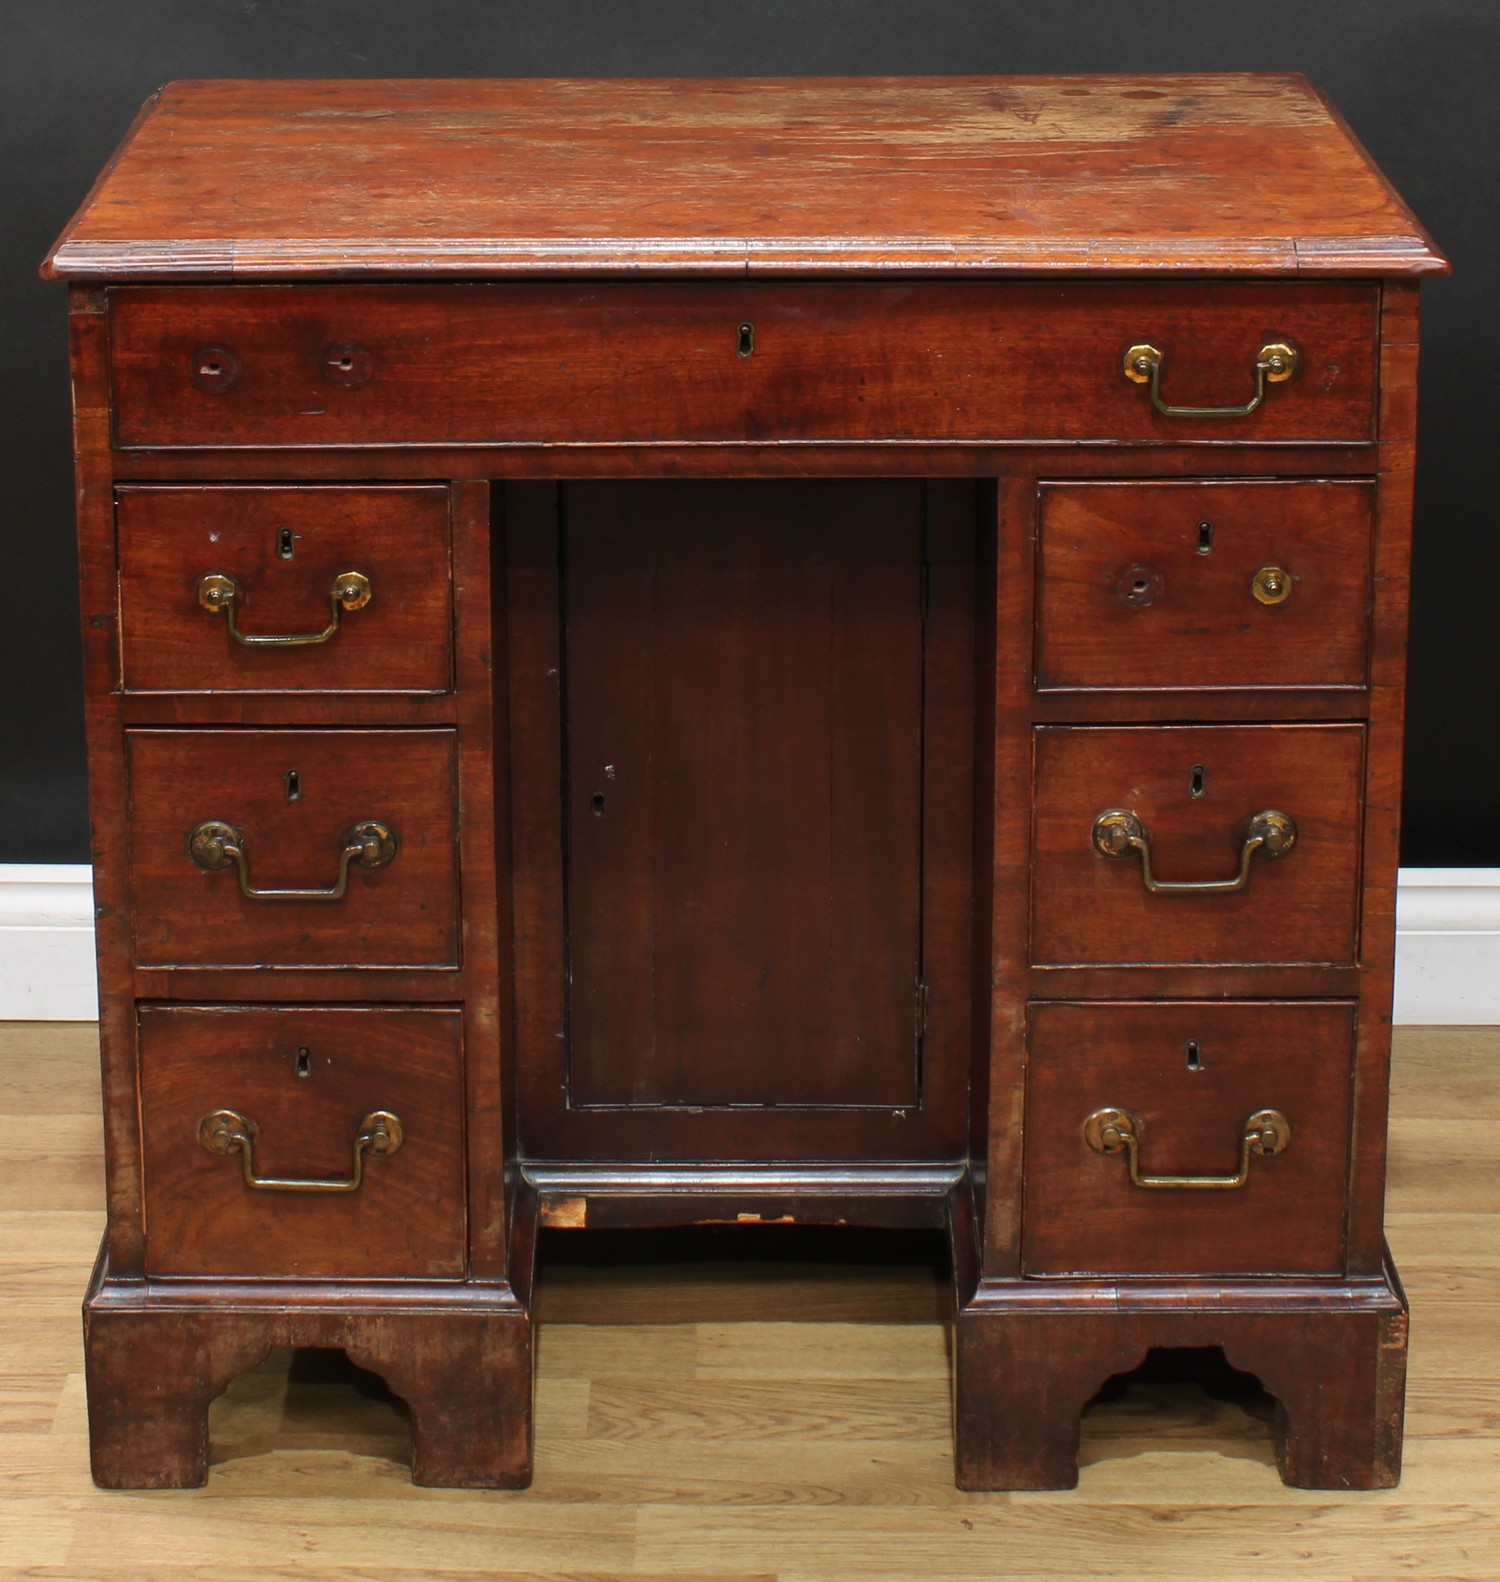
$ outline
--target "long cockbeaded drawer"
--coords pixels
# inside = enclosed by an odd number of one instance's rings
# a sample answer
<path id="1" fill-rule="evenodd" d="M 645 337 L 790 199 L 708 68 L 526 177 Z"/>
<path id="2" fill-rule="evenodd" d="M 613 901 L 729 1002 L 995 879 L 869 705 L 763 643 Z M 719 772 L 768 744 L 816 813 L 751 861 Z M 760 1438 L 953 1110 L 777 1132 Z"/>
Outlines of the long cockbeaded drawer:
<path id="1" fill-rule="evenodd" d="M 148 1233 L 147 1265 L 152 1274 L 335 1278 L 457 1278 L 464 1272 L 462 1017 L 455 1008 L 147 1006 L 139 1011 L 140 1086 Z"/>
<path id="2" fill-rule="evenodd" d="M 110 294 L 116 441 L 124 447 L 572 444 L 608 435 L 615 444 L 695 442 L 1099 440 L 1136 443 L 1369 441 L 1375 414 L 1376 293 L 1365 284 L 1074 284 L 904 282 L 819 284 L 713 282 L 362 287 L 128 289 Z"/>

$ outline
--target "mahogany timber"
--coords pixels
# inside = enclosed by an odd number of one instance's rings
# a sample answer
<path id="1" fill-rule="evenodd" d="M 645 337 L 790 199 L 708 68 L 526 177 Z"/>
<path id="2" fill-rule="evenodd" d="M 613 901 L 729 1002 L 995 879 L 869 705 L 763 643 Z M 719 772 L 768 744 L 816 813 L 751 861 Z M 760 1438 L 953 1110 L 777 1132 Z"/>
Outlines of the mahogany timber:
<path id="1" fill-rule="evenodd" d="M 960 1489 L 1065 1489 L 1077 1487 L 1080 1420 L 1087 1402 L 1109 1378 L 1139 1366 L 1152 1347 L 1220 1346 L 1229 1365 L 1253 1374 L 1275 1399 L 1275 1451 L 1284 1482 L 1292 1486 L 1317 1489 L 1388 1488 L 1400 1482 L 1402 1414 L 1409 1323 L 1405 1297 L 1389 1266 L 1383 1283 L 1287 1282 L 1269 1290 L 1265 1281 L 1220 1281 L 1219 1306 L 1211 1311 L 1185 1299 L 1180 1282 L 1114 1281 L 1045 1282 L 1013 1303 L 976 1298 L 956 1333 L 954 1356 Z M 1009 1411 L 987 1413 L 981 1404 L 1003 1378 Z"/>
<path id="2" fill-rule="evenodd" d="M 530 1319 L 507 1289 L 472 1284 L 298 1287 L 275 1283 L 157 1282 L 150 1286 L 108 1280 L 100 1262 L 85 1300 L 84 1321 L 92 1474 L 104 1488 L 192 1488 L 204 1485 L 209 1470 L 208 1407 L 234 1378 L 255 1368 L 277 1347 L 338 1347 L 358 1366 L 378 1372 L 410 1410 L 413 1483 L 443 1487 L 518 1488 L 530 1484 L 532 1460 Z"/>
<path id="3" fill-rule="evenodd" d="M 155 95 L 48 259 L 46 274 L 75 280 L 529 275 L 887 273 L 1414 275 L 1443 273 L 1447 262 L 1322 97 L 1300 75 L 1222 75 L 876 79 L 176 82 Z"/>
<path id="4" fill-rule="evenodd" d="M 1029 1275 L 1339 1273 L 1343 1251 L 1354 1012 L 1352 1004 L 1308 1002 L 1036 1004 L 1031 1011 L 1027 1120 L 1025 1270 Z M 1290 1142 L 1273 1156 L 1251 1156 L 1248 1185 L 1237 1191 L 1144 1190 L 1131 1185 L 1124 1153 L 1099 1154 L 1085 1142 L 1084 1120 L 1103 1107 L 1123 1109 L 1135 1119 L 1144 1174 L 1231 1176 L 1238 1165 L 1246 1118 L 1269 1107 L 1283 1113 L 1291 1128 Z"/>
<path id="5" fill-rule="evenodd" d="M 123 448 L 203 446 L 580 445 L 608 434 L 611 443 L 1080 440 L 1222 442 L 1223 426 L 1158 414 L 1146 389 L 1123 376 L 1123 351 L 1145 340 L 1164 350 L 1163 399 L 1174 403 L 1236 404 L 1254 394 L 1256 354 L 1266 341 L 1290 341 L 1299 353 L 1298 371 L 1236 428 L 1233 438 L 1263 442 L 1353 442 L 1372 436 L 1376 297 L 1369 284 L 914 281 L 895 283 L 654 282 L 566 283 L 131 289 L 110 292 L 116 443 Z"/>
<path id="6" fill-rule="evenodd" d="M 147 1269 L 153 1276 L 460 1279 L 465 1269 L 461 1015 L 454 1009 L 175 1007 L 145 1006 L 139 1015 L 142 1125 L 146 1148 Z M 212 1154 L 199 1143 L 198 1126 L 205 1114 L 231 1109 L 250 1121 L 258 1175 L 333 1180 L 350 1176 L 354 1138 L 364 1116 L 377 1110 L 395 1114 L 404 1132 L 401 1147 L 389 1156 L 366 1155 L 360 1191 L 334 1194 L 246 1191 L 240 1154 Z"/>
<path id="7" fill-rule="evenodd" d="M 205 1402 L 271 1345 L 344 1345 L 410 1400 L 418 1479 L 509 1487 L 530 1477 L 530 1317 L 538 1228 L 779 1219 L 949 1227 L 955 1267 L 956 1474 L 962 1487 L 1066 1487 L 1076 1475 L 1077 1414 L 1101 1381 L 1155 1346 L 1221 1346 L 1278 1396 L 1285 1476 L 1313 1486 L 1384 1486 L 1399 1473 L 1406 1305 L 1383 1244 L 1382 1206 L 1417 343 L 1416 278 L 1447 265 L 1335 116 L 1299 78 L 1187 77 L 895 82 L 184 84 L 154 101 L 45 268 L 71 282 L 80 551 L 100 959 L 109 1226 L 85 1321 L 96 1477 L 110 1485 L 184 1485 L 205 1475 Z M 929 998 L 913 1105 L 573 1105 L 568 1085 L 569 995 L 579 996 L 569 921 L 574 731 L 624 686 L 600 656 L 582 692 L 571 620 L 611 618 L 587 537 L 570 531 L 590 479 L 646 532 L 664 480 L 697 478 L 712 517 L 743 523 L 754 479 L 817 479 L 922 502 L 920 959 Z M 180 1204 L 146 1217 L 183 1127 L 141 1132 L 216 1072 L 192 1030 L 219 1016 L 283 1029 L 323 1016 L 461 1018 L 461 1086 L 445 1053 L 413 1113 L 462 1152 L 462 1184 L 407 1215 L 419 1260 L 437 1247 L 454 1276 L 288 1275 L 364 1254 L 321 1231 L 265 1272 Z M 174 564 L 138 504 L 229 491 L 288 490 L 371 503 L 382 485 L 412 504 L 418 632 L 349 661 L 386 588 L 286 689 L 122 690 L 121 652 L 139 673 L 219 620 L 181 603 L 197 569 Z M 1113 1071 L 1152 1127 L 1145 1167 L 1178 1154 L 1216 1172 L 1238 1089 L 1170 1086 L 1153 1050 L 1215 1026 L 1201 1047 L 1250 1049 L 1315 1121 L 1242 1190 L 1205 1206 L 1127 1185 L 1124 1161 L 1086 1151 L 1071 1104 Z M 1123 530 L 1135 553 L 1184 552 L 1153 514 L 1213 493 L 1264 506 L 1212 550 L 1241 578 L 1259 549 L 1293 575 L 1291 601 L 1241 613 L 1222 585 L 1163 560 L 1163 586 L 1191 590 L 1202 639 L 1138 610 L 1134 652 L 1065 592 L 1104 575 L 1089 542 Z M 328 884 L 339 817 L 379 816 L 372 794 L 388 794 L 416 845 L 332 904 L 253 901 L 185 855 L 191 823 L 254 803 L 256 880 Z M 1303 840 L 1236 897 L 1147 896 L 1138 865 L 1091 849 L 1092 818 L 1138 794 L 1165 879 L 1223 877 L 1247 813 L 1284 802 Z M 1217 406 L 1248 399 L 1258 345 L 1287 336 L 1301 371 L 1242 419 L 1163 415 L 1121 366 L 1138 338 L 1165 348 L 1164 400 Z M 1317 1178 L 1286 1212 L 1255 1215 L 1237 1274 L 1206 1216 L 1244 1220 L 1304 1166 Z M 284 780 L 291 745 L 317 771 L 319 839 L 305 840 Z M 447 689 L 434 664 L 443 558 L 435 499 L 446 494 L 452 594 Z M 1089 490 L 1111 505 L 1060 569 L 1051 535 Z M 278 1109 L 308 1170 L 336 1168 L 330 1133 Z M 909 607 L 871 649 L 876 695 L 911 644 Z M 1087 1245 L 1086 1213 L 1048 1220 L 1052 1180 L 1060 1202 L 1100 1197 L 1113 1241 Z M 160 560 L 165 611 L 118 573 L 139 547 Z M 732 1091 L 808 1080 L 772 1046 Z M 188 1029 L 168 1083 L 156 1078 L 157 1025 Z M 407 1066 L 373 1038 L 357 1085 Z M 696 651 L 680 690 L 714 692 L 714 659 Z M 757 534 L 737 524 L 718 550 L 751 567 Z M 746 658 L 775 676 L 775 643 L 745 637 Z M 404 528 L 374 510 L 370 530 L 395 548 Z M 890 1102 L 893 1065 L 872 1062 L 871 1089 Z M 857 926 L 910 933 L 909 910 Z M 228 1273 L 165 1275 L 177 1257 Z"/>
<path id="8" fill-rule="evenodd" d="M 979 499 L 972 487 L 862 482 L 512 486 L 505 489 L 512 775 L 521 1149 L 535 1178 L 566 1164 L 580 1200 L 610 1162 L 764 1165 L 767 1176 L 743 1210 L 787 1198 L 784 1163 L 829 1163 L 828 1193 L 844 1190 L 832 1161 L 948 1161 L 961 1153 L 970 1062 L 974 560 Z M 865 1018 L 861 1047 L 835 1059 L 836 1013 Z M 745 754 L 745 734 L 757 727 L 777 770 L 769 783 Z M 856 973 L 884 1011 L 880 1023 L 848 991 Z M 735 1089 L 674 1096 L 672 1082 L 716 1080 Z M 677 931 L 673 947 L 651 949 L 651 928 Z M 918 981 L 929 987 L 925 1029 L 918 1035 Z M 660 1039 L 659 1064 L 628 1040 Z M 801 785 L 802 816 L 789 821 L 785 805 Z M 750 1040 L 734 1024 L 757 1016 L 761 1034 Z M 807 1019 L 828 1023 L 826 1037 L 808 1039 Z M 629 840 L 609 823 L 617 814 L 638 832 Z M 683 1047 L 697 1052 L 679 1079 Z"/>
<path id="9" fill-rule="evenodd" d="M 449 559 L 449 490 L 435 486 L 313 487 L 153 486 L 121 489 L 116 505 L 119 545 L 123 685 L 127 691 L 447 691 L 452 685 L 452 589 Z M 234 579 L 239 627 L 249 636 L 318 633 L 328 625 L 334 579 L 351 570 L 370 580 L 371 601 L 358 611 L 343 611 L 336 634 L 323 644 L 293 648 L 248 646 L 232 639 L 225 616 L 200 606 L 197 587 L 203 576 L 217 572 Z"/>
<path id="10" fill-rule="evenodd" d="M 920 1103 L 918 989 L 922 976 L 923 518 L 919 483 L 750 483 L 729 495 L 717 484 L 578 484 L 567 490 L 563 537 L 566 715 L 569 721 L 566 810 L 570 1105 L 720 1108 L 734 1104 L 906 1108 Z"/>
<path id="11" fill-rule="evenodd" d="M 1357 952 L 1360 789 L 1366 742 L 1359 725 L 1040 727 L 1036 733 L 1032 962 L 1039 964 L 1174 965 L 1353 963 Z M 1266 809 L 1287 813 L 1297 824 L 1296 844 L 1280 859 L 1259 852 L 1252 860 L 1248 886 L 1236 894 L 1153 894 L 1146 889 L 1139 856 L 1103 858 L 1091 839 L 1095 818 L 1110 808 L 1136 813 L 1150 839 L 1155 877 L 1162 882 L 1216 881 L 1235 877 L 1248 819 Z"/>
<path id="12" fill-rule="evenodd" d="M 145 966 L 323 965 L 456 966 L 459 946 L 459 844 L 454 732 L 353 731 L 200 731 L 128 731 L 126 737 L 131 793 L 132 876 L 136 898 L 136 957 Z M 349 865 L 347 892 L 339 902 L 244 896 L 233 867 L 206 872 L 189 856 L 188 836 L 203 821 L 227 823 L 240 831 L 250 883 L 260 889 L 327 889 L 335 883 L 347 834 L 360 821 L 377 820 L 395 836 L 396 853 L 383 868 Z"/>
<path id="13" fill-rule="evenodd" d="M 1371 533 L 1375 489 L 1367 481 L 1256 482 L 1222 481 L 1203 483 L 1078 483 L 1045 487 L 1041 496 L 1038 582 L 1037 685 L 1043 689 L 1254 688 L 1367 684 Z M 1286 571 L 1291 590 L 1280 603 L 1259 603 L 1252 587 L 1256 574 L 1269 565 Z"/>

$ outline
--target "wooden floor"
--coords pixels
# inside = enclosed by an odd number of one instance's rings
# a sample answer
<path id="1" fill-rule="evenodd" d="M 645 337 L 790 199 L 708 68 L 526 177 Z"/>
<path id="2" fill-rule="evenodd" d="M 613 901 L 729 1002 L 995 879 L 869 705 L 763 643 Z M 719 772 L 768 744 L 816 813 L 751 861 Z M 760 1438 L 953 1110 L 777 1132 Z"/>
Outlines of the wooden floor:
<path id="1" fill-rule="evenodd" d="M 566 1239 L 549 1243 L 540 1292 L 536 1485 L 522 1495 L 412 1489 L 403 1409 L 375 1379 L 323 1354 L 280 1355 L 234 1385 L 212 1411 L 213 1467 L 207 1489 L 176 1494 L 96 1491 L 88 1478 L 78 1305 L 101 1230 L 100 1139 L 91 1026 L 0 1026 L 0 1576 L 154 1581 L 331 1578 L 673 1579 L 677 1582 L 1150 1578 L 1154 1582 L 1235 1582 L 1238 1578 L 1500 1579 L 1500 1030 L 1407 1030 L 1398 1038 L 1389 1231 L 1413 1306 L 1406 1473 L 1397 1491 L 1344 1495 L 1283 1489 L 1272 1464 L 1268 1401 L 1254 1394 L 1215 1399 L 1195 1385 L 1135 1385 L 1086 1417 L 1082 1482 L 1075 1493 L 960 1495 L 952 1486 L 948 1365 L 940 1274 L 929 1247 L 877 1244 L 860 1240 L 836 1267 L 788 1259 L 768 1228 L 733 1246 L 775 1255 L 687 1262 L 678 1243 L 648 1243 L 633 1267 Z"/>

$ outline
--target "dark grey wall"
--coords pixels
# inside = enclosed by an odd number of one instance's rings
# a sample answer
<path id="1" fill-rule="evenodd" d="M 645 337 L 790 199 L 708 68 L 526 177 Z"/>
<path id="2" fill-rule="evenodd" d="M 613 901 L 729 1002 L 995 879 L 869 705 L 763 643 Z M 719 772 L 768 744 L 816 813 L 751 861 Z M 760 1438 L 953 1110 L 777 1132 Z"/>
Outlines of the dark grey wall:
<path id="1" fill-rule="evenodd" d="M 183 76 L 703 75 L 1301 70 L 1328 92 L 1455 262 L 1455 278 L 1427 288 L 1405 858 L 1413 864 L 1500 864 L 1493 819 L 1500 754 L 1494 707 L 1492 617 L 1500 580 L 1500 534 L 1490 445 L 1500 412 L 1500 323 L 1494 310 L 1500 279 L 1500 7 L 1495 0 L 1129 0 L 536 0 L 54 0 L 8 7 L 0 72 L 0 166 L 8 180 L 0 210 L 0 479 L 0 861 L 83 861 L 87 845 L 73 563 L 63 289 L 38 283 L 34 268 L 150 90 Z"/>

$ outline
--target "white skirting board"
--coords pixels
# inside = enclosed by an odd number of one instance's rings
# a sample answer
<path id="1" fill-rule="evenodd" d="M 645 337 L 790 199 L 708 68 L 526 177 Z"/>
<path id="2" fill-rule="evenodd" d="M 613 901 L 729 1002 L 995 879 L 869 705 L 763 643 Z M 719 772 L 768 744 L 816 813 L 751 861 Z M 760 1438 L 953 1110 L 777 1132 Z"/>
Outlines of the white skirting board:
<path id="1" fill-rule="evenodd" d="M 0 864 L 0 1020 L 94 1020 L 97 1015 L 97 992 L 94 957 L 92 884 L 89 865 Z"/>
<path id="2" fill-rule="evenodd" d="M 1500 1024 L 1500 868 L 1402 869 L 1399 884 L 1395 1019 L 1400 1024 Z M 92 1020 L 97 1014 L 93 945 L 91 873 L 86 865 L 0 864 L 0 1020 Z"/>

